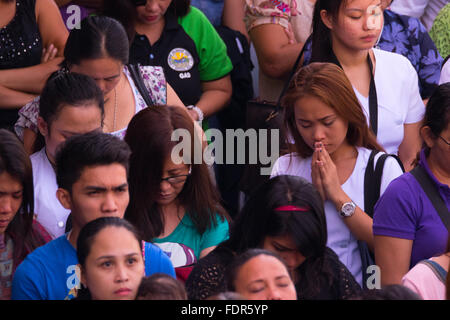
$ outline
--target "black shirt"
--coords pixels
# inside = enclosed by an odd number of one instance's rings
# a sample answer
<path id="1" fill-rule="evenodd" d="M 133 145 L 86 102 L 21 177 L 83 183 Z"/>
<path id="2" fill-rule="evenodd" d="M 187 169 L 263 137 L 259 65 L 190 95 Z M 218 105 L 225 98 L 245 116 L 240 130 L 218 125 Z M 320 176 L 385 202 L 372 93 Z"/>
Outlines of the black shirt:
<path id="1" fill-rule="evenodd" d="M 182 25 L 179 24 L 176 17 L 172 14 L 168 12 L 165 16 L 165 25 L 160 38 L 152 46 L 146 36 L 137 33 L 130 47 L 130 63 L 135 64 L 158 66 L 162 66 L 164 70 L 167 81 L 172 87 L 185 105 L 195 105 L 198 101 L 202 93 L 200 76 L 198 68 L 199 64 L 199 57 L 194 40 L 186 33 Z"/>
<path id="2" fill-rule="evenodd" d="M 35 15 L 35 4 L 36 0 L 16 0 L 16 13 L 12 20 L 4 27 L 0 29 L 0 70 L 29 67 L 40 63 L 42 52 L 42 42 Z M 12 127 L 17 120 L 18 116 L 18 109 L 0 110 L 0 128 L 8 127 Z"/>

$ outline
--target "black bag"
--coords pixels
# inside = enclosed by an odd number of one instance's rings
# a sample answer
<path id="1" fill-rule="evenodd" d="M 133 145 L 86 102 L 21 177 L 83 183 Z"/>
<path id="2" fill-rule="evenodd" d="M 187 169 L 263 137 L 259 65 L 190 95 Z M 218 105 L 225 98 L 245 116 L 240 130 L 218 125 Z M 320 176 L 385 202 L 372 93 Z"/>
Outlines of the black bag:
<path id="1" fill-rule="evenodd" d="M 385 161 L 390 156 L 396 159 L 401 167 L 403 172 L 405 171 L 403 165 L 398 156 L 391 154 L 384 154 L 379 157 L 376 164 L 376 168 L 374 165 L 374 158 L 379 151 L 373 150 L 370 155 L 368 163 L 365 171 L 364 184 L 364 210 L 372 219 L 374 207 L 380 196 L 381 180 Z M 373 253 L 370 250 L 365 242 L 358 240 L 358 246 L 361 258 L 362 270 L 363 288 L 367 290 L 367 282 L 368 278 L 367 269 L 370 265 L 374 265 L 375 261 Z"/>
<path id="2" fill-rule="evenodd" d="M 245 129 L 246 108 L 247 102 L 254 97 L 253 82 L 251 71 L 254 67 L 250 57 L 250 47 L 247 38 L 240 32 L 229 28 L 225 26 L 217 26 L 216 30 L 226 45 L 227 49 L 227 54 L 231 61 L 233 68 L 230 74 L 232 89 L 232 95 L 229 103 L 216 114 L 219 122 L 219 128 L 223 135 L 223 146 L 235 145 L 233 149 L 223 148 L 223 159 L 228 159 L 229 156 L 233 155 L 233 163 L 215 164 L 217 185 L 220 191 L 223 202 L 225 208 L 232 218 L 239 212 L 239 183 L 243 173 L 244 165 L 238 163 L 239 150 L 237 145 L 232 137 L 228 137 L 226 133 L 226 129 Z"/>
<path id="3" fill-rule="evenodd" d="M 259 129 L 266 129 L 268 133 L 267 142 L 267 155 L 272 154 L 271 135 L 272 130 L 279 130 L 279 140 L 280 152 L 287 150 L 287 145 L 283 130 L 283 121 L 281 101 L 288 88 L 290 82 L 296 72 L 304 52 L 305 46 L 304 46 L 301 51 L 287 80 L 276 104 L 272 102 L 262 101 L 255 99 L 251 100 L 247 103 L 246 118 L 246 129 L 255 129 L 257 133 L 256 149 L 259 153 L 260 138 L 258 132 Z M 249 194 L 258 186 L 271 178 L 269 175 L 261 175 L 261 170 L 264 166 L 257 155 L 257 164 L 250 164 L 250 159 L 249 155 L 246 155 L 246 162 L 243 175 L 240 181 L 240 188 L 244 193 Z M 250 150 L 248 141 L 247 141 L 246 150 Z"/>

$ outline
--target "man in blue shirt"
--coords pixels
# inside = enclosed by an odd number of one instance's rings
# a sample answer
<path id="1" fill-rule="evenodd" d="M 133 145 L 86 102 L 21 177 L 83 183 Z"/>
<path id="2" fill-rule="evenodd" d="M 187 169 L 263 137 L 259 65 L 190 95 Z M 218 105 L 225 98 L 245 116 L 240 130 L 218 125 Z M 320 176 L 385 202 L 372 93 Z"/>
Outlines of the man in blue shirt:
<path id="1" fill-rule="evenodd" d="M 13 281 L 12 294 L 12 299 L 26 300 L 59 300 L 75 298 L 80 284 L 77 264 L 76 245 L 78 235 L 83 226 L 89 222 L 98 218 L 109 216 L 123 218 L 129 199 L 127 176 L 130 151 L 127 144 L 123 141 L 111 135 L 93 132 L 87 134 L 73 137 L 68 140 L 56 156 L 56 172 L 58 187 L 57 196 L 62 205 L 71 211 L 72 227 L 71 231 L 64 235 L 33 251 L 16 270 Z M 144 258 L 146 275 L 161 272 L 176 276 L 173 267 L 168 257 L 157 247 L 149 243 L 145 243 L 144 250 Z"/>

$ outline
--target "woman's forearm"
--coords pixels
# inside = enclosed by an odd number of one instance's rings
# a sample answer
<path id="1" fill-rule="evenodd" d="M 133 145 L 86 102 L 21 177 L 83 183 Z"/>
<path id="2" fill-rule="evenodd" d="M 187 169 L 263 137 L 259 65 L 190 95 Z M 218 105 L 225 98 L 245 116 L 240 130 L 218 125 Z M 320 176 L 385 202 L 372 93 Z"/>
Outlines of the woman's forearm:
<path id="1" fill-rule="evenodd" d="M 0 85 L 15 91 L 26 92 L 38 94 L 41 92 L 48 78 L 51 74 L 59 69 L 59 65 L 63 60 L 63 58 L 55 58 L 49 62 L 25 68 L 12 69 L 0 70 Z"/>
<path id="2" fill-rule="evenodd" d="M 232 91 L 230 76 L 227 76 L 221 79 L 202 83 L 202 87 L 203 91 L 202 95 L 196 105 L 197 107 L 201 109 L 204 114 L 204 118 L 210 116 L 217 112 L 221 109 L 226 106 L 229 101 L 231 97 Z"/>
<path id="3" fill-rule="evenodd" d="M 17 109 L 23 106 L 34 99 L 35 97 L 34 95 L 10 89 L 1 85 L 0 86 L 0 109 Z"/>
<path id="4" fill-rule="evenodd" d="M 286 31 L 281 25 L 273 24 L 265 24 L 256 27 L 250 30 L 249 34 L 257 55 L 259 65 L 264 74 L 273 78 L 282 79 L 287 76 L 292 69 L 299 54 L 303 47 L 303 43 L 291 43 Z"/>
<path id="5" fill-rule="evenodd" d="M 365 242 L 372 251 L 374 247 L 373 240 L 373 234 L 372 230 L 373 222 L 372 218 L 364 212 L 361 208 L 357 206 L 354 213 L 351 217 L 343 217 L 342 220 L 357 239 Z M 337 195 L 335 199 L 329 199 L 333 202 L 339 215 L 339 213 L 344 203 L 352 201 L 352 200 L 342 189 L 341 192 Z"/>

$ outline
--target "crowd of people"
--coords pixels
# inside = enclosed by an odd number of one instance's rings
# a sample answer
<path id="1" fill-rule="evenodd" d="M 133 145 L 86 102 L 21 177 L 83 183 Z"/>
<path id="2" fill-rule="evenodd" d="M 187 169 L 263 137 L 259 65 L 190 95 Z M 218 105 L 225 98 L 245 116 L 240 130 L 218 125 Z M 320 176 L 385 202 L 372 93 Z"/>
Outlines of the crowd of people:
<path id="1" fill-rule="evenodd" d="M 450 4 L 445 0 L 74 0 L 0 0 L 0 300 L 442 300 L 450 298 L 450 186 Z M 246 164 L 218 164 L 203 155 L 210 153 L 224 155 L 216 134 L 238 129 L 262 129 L 247 126 L 246 106 L 249 101 L 281 105 L 279 127 L 283 146 L 268 179 L 250 183 L 251 188 L 240 189 Z M 257 82 L 252 82 L 252 68 L 256 69 Z M 249 142 L 241 152 L 254 150 Z"/>

